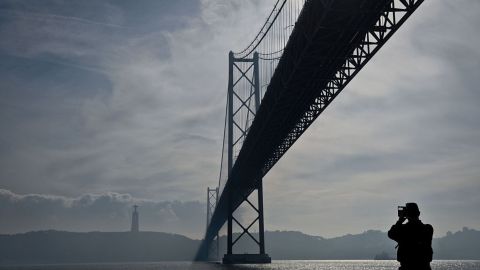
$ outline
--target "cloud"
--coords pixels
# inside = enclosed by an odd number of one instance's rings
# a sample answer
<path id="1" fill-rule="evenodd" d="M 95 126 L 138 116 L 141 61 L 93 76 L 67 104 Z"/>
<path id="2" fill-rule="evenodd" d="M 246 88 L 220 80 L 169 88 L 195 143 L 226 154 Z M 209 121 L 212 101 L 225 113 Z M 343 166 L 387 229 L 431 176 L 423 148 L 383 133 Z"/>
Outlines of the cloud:
<path id="1" fill-rule="evenodd" d="M 146 231 L 161 231 L 171 233 L 180 233 L 192 237 L 201 238 L 203 233 L 205 213 L 205 205 L 197 201 L 184 202 L 176 201 L 154 201 L 135 198 L 130 195 L 111 192 L 102 194 L 85 194 L 75 198 L 40 194 L 30 194 L 20 195 L 4 189 L 0 189 L 0 214 L 3 218 L 0 227 L 1 233 L 15 233 L 33 230 L 52 229 L 74 231 L 129 231 L 131 222 L 132 206 L 136 204 L 139 205 L 140 221 L 140 229 Z"/>
<path id="2" fill-rule="evenodd" d="M 227 52 L 252 34 L 250 29 L 260 24 L 264 14 L 270 7 L 270 2 L 238 1 L 226 3 L 222 1 L 190 1 L 173 4 L 163 4 L 153 1 L 145 5 L 114 5 L 104 2 L 96 3 L 94 15 L 89 13 L 92 8 L 89 4 L 80 5 L 75 13 L 71 4 L 60 2 L 26 8 L 11 3 L 12 12 L 25 14 L 21 17 L 3 16 L 6 21 L 0 29 L 0 36 L 10 37 L 0 41 L 0 53 L 10 60 L 3 68 L 8 77 L 1 80 L 4 99 L 3 125 L 8 132 L 3 135 L 4 148 L 16 149 L 2 154 L 2 186 L 19 192 L 42 192 L 76 196 L 80 192 L 128 192 L 141 197 L 170 200 L 181 198 L 204 198 L 202 185 L 216 184 L 220 154 L 224 112 Z M 84 20 L 124 26 L 117 28 L 83 22 Z M 82 20 L 58 21 L 73 16 Z M 8 116 L 16 124 L 12 125 L 4 119 Z"/>

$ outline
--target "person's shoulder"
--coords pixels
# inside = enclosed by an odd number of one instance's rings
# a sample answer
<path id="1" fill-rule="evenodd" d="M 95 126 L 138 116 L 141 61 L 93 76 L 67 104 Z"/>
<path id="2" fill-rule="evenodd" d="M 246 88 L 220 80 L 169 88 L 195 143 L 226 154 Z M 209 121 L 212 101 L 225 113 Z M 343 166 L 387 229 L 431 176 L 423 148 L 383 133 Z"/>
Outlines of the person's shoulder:
<path id="1" fill-rule="evenodd" d="M 424 227 L 426 231 L 433 234 L 433 232 L 434 230 L 432 225 L 430 224 L 424 224 Z"/>

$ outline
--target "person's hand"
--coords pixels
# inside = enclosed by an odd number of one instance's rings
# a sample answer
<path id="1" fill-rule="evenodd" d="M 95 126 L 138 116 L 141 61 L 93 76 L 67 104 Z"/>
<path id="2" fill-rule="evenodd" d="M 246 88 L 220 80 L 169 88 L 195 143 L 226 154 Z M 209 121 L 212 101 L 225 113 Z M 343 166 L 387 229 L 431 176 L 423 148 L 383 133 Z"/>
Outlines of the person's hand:
<path id="1" fill-rule="evenodd" d="M 398 225 L 403 224 L 403 223 L 406 219 L 406 217 L 399 217 L 399 218 L 396 224 Z"/>

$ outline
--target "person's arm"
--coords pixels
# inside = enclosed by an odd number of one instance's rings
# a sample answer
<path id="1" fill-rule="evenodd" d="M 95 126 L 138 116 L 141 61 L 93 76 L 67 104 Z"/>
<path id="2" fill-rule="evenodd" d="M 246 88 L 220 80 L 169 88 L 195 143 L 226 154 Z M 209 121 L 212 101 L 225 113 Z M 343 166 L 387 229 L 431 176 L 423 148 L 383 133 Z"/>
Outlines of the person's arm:
<path id="1" fill-rule="evenodd" d="M 399 218 L 399 219 L 391 228 L 388 232 L 388 236 L 389 238 L 398 242 L 401 237 L 401 226 L 406 219 L 404 218 Z"/>

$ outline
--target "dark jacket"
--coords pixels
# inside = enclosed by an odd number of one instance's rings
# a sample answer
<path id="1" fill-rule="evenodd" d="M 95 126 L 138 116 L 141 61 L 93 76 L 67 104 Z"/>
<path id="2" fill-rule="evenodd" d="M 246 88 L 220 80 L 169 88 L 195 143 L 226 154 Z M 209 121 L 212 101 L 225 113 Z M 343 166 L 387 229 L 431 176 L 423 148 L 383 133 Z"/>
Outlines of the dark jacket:
<path id="1" fill-rule="evenodd" d="M 396 224 L 392 226 L 388 233 L 389 238 L 390 238 L 398 243 L 397 258 L 403 268 L 408 269 L 429 269 L 429 264 L 432 260 L 433 251 L 431 246 L 433 234 L 433 227 L 429 224 L 424 224 L 419 220 L 415 221 L 410 221 L 405 224 Z"/>

